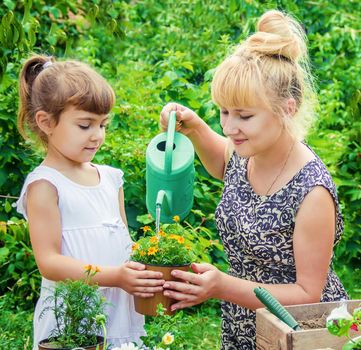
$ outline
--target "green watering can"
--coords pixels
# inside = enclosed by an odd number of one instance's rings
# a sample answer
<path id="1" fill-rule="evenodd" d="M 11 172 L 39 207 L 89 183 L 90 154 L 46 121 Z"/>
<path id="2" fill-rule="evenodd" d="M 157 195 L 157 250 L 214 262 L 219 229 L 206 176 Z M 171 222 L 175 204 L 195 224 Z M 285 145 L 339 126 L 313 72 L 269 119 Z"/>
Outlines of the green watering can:
<path id="1" fill-rule="evenodd" d="M 173 222 L 173 216 L 178 215 L 181 220 L 187 216 L 193 205 L 194 163 L 194 149 L 190 140 L 185 136 L 175 131 L 176 121 L 176 112 L 170 112 L 167 132 L 162 133 L 153 138 L 148 145 L 146 152 L 146 205 L 150 214 L 155 218 L 157 209 L 160 210 L 160 222 L 165 223 L 169 223 Z"/>

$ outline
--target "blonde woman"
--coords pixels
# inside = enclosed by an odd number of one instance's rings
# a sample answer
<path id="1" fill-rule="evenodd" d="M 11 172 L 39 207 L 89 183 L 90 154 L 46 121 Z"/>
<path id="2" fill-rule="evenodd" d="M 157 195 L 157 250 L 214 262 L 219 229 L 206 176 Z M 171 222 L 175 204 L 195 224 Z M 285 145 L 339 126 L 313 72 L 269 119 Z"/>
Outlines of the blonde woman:
<path id="1" fill-rule="evenodd" d="M 276 11 L 268 11 L 259 20 L 256 33 L 252 35 L 218 66 L 212 84 L 212 98 L 220 109 L 220 121 L 225 137 L 216 133 L 190 109 L 175 103 L 166 105 L 161 114 L 161 126 L 166 128 L 169 111 L 176 110 L 178 125 L 176 129 L 190 138 L 202 163 L 211 175 L 224 181 L 224 190 L 215 214 L 217 227 L 229 261 L 229 274 L 222 273 L 210 264 L 193 264 L 193 273 L 174 271 L 175 276 L 185 282 L 165 282 L 165 294 L 180 301 L 172 307 L 178 309 L 195 305 L 209 298 L 222 299 L 222 349 L 255 349 L 255 309 L 263 306 L 253 293 L 254 287 L 263 286 L 284 305 L 347 299 L 347 294 L 332 268 L 333 249 L 344 229 L 335 187 L 330 175 L 322 161 L 303 140 L 313 120 L 313 107 L 316 100 L 309 71 L 305 35 L 299 23 L 289 15 Z"/>

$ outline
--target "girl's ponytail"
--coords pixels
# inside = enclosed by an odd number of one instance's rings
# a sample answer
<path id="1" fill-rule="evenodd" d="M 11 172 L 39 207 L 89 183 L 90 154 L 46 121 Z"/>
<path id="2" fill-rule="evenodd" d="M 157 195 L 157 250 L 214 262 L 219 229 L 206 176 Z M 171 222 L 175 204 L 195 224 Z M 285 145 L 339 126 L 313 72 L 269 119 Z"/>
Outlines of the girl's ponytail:
<path id="1" fill-rule="evenodd" d="M 19 80 L 19 100 L 18 123 L 18 129 L 20 133 L 24 138 L 24 139 L 28 139 L 29 137 L 26 126 L 31 132 L 35 132 L 38 128 L 35 120 L 33 117 L 33 108 L 31 98 L 32 92 L 32 88 L 34 81 L 43 69 L 46 62 L 52 62 L 52 57 L 37 55 L 33 56 L 25 62 L 23 67 L 20 73 Z"/>

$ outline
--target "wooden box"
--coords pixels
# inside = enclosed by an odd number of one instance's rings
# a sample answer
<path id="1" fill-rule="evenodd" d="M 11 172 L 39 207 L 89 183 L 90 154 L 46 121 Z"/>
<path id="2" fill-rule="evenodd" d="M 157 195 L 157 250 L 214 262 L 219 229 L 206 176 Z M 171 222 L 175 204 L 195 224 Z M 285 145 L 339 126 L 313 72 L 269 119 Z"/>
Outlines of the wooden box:
<path id="1" fill-rule="evenodd" d="M 265 307 L 256 310 L 256 338 L 257 350 L 314 350 L 318 349 L 341 350 L 343 345 L 347 341 L 346 337 L 338 337 L 330 334 L 326 328 L 311 329 L 307 330 L 295 331 L 268 311 Z M 324 314 L 328 316 L 332 310 L 340 305 L 340 302 L 327 302 L 325 303 L 305 304 L 301 305 L 287 306 L 286 309 L 297 321 L 304 321 L 319 318 Z M 352 314 L 353 310 L 360 305 L 361 300 L 352 300 L 346 301 L 348 311 Z M 355 336 L 361 335 L 361 332 L 353 332 Z"/>

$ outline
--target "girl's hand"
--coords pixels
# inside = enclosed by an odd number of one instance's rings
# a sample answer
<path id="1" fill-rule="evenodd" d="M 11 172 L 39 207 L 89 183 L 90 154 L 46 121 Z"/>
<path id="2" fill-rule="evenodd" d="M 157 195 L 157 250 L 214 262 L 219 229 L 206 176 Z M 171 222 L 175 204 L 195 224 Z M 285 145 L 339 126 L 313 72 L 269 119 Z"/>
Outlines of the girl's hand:
<path id="1" fill-rule="evenodd" d="M 196 264 L 192 264 L 192 269 L 195 273 L 186 272 L 178 270 L 171 271 L 173 276 L 184 281 L 185 282 L 171 281 L 167 281 L 163 286 L 164 290 L 164 295 L 180 301 L 172 305 L 171 310 L 181 309 L 187 307 L 189 307 L 201 303 L 209 298 L 218 297 L 219 292 L 222 288 L 222 275 L 224 274 L 211 264 Z"/>
<path id="2" fill-rule="evenodd" d="M 169 113 L 172 111 L 176 111 L 176 117 L 177 121 L 176 126 L 176 131 L 185 134 L 183 135 L 188 135 L 199 126 L 202 120 L 195 112 L 188 108 L 182 105 L 175 103 L 168 103 L 162 110 L 160 116 L 160 124 L 161 128 L 165 131 L 168 127 L 168 123 Z"/>
<path id="3" fill-rule="evenodd" d="M 123 289 L 130 294 L 146 298 L 153 296 L 155 292 L 159 292 L 163 291 L 163 285 L 165 281 L 161 278 L 163 277 L 162 272 L 150 271 L 145 270 L 145 265 L 137 262 L 130 261 L 125 263 L 120 267 L 119 276 L 119 287 Z"/>

